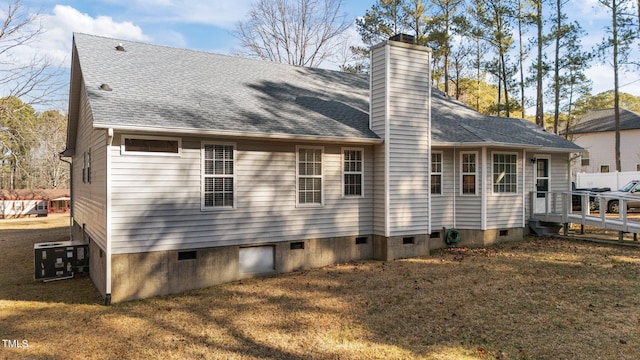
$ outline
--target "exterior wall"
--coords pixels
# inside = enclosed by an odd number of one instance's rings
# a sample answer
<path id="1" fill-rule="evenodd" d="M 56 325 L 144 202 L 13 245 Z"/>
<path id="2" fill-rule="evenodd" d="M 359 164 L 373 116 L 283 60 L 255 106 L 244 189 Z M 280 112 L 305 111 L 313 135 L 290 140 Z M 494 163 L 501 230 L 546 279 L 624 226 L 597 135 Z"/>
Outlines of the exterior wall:
<path id="1" fill-rule="evenodd" d="M 455 221 L 453 227 L 460 229 L 481 229 L 482 223 L 482 194 L 483 190 L 482 183 L 482 167 L 485 166 L 482 160 L 482 148 L 465 148 L 463 149 L 456 149 L 455 154 L 454 178 L 455 186 L 454 190 L 455 202 Z M 475 195 L 463 195 L 461 189 L 461 152 L 475 152 L 477 155 L 476 187 L 477 191 Z"/>
<path id="2" fill-rule="evenodd" d="M 372 49 L 372 108 L 371 129 L 385 140 L 384 157 L 379 154 L 376 158 L 376 180 L 384 179 L 381 191 L 377 193 L 375 214 L 376 222 L 376 234 L 387 237 L 417 234 L 423 234 L 428 231 L 429 221 L 428 205 L 429 197 L 429 122 L 429 66 L 430 52 L 428 48 L 390 41 Z M 381 232 L 380 219 L 384 224 L 384 233 Z M 384 203 L 384 214 L 379 210 Z"/>
<path id="3" fill-rule="evenodd" d="M 524 207 L 523 198 L 524 185 L 523 180 L 523 164 L 522 151 L 518 149 L 495 149 L 489 148 L 487 152 L 487 169 L 485 186 L 484 190 L 487 194 L 486 215 L 486 229 L 499 229 L 519 227 L 523 226 Z M 517 193 L 498 193 L 494 192 L 493 183 L 493 153 L 517 154 Z"/>
<path id="4" fill-rule="evenodd" d="M 428 234 L 418 234 L 420 235 L 387 237 L 376 235 L 374 237 L 374 245 L 373 252 L 374 258 L 378 260 L 389 261 L 401 258 L 407 258 L 423 256 L 428 256 L 430 251 Z"/>
<path id="5" fill-rule="evenodd" d="M 475 248 L 493 245 L 499 243 L 510 241 L 517 241 L 523 239 L 524 231 L 524 227 L 517 227 L 515 228 L 509 228 L 482 230 L 472 229 L 459 229 L 460 237 L 460 242 L 455 246 L 470 247 Z M 444 240 L 446 230 L 441 230 L 440 233 L 441 236 L 437 238 L 430 238 L 429 244 L 431 249 L 437 249 L 449 247 Z"/>
<path id="6" fill-rule="evenodd" d="M 371 75 L 370 128 L 381 138 L 387 140 L 386 138 L 387 96 L 386 51 L 372 51 L 371 70 Z M 387 150 L 386 152 L 386 143 L 374 148 L 374 204 L 373 210 L 374 224 L 374 233 L 380 235 L 384 236 L 386 231 L 386 171 L 385 167 Z"/>
<path id="7" fill-rule="evenodd" d="M 106 183 L 107 179 L 106 142 L 106 131 L 93 129 L 92 115 L 83 85 L 81 85 L 79 108 L 79 118 L 75 151 L 72 162 L 73 182 L 72 188 L 73 206 L 73 218 L 81 226 L 85 223 L 85 230 L 97 244 L 105 251 L 107 246 L 106 221 Z M 91 149 L 91 183 L 83 182 L 83 169 L 84 153 Z"/>
<path id="8" fill-rule="evenodd" d="M 0 200 L 0 218 L 13 218 L 31 216 L 47 216 L 48 211 L 47 208 L 47 201 L 38 199 L 20 199 L 16 200 Z M 38 209 L 38 205 L 40 205 L 41 209 Z"/>
<path id="9" fill-rule="evenodd" d="M 432 152 L 442 152 L 442 194 L 432 194 L 431 199 L 432 203 L 431 208 L 431 220 L 432 232 L 440 231 L 444 227 L 453 227 L 454 221 L 454 196 L 457 196 L 456 191 L 459 191 L 459 179 L 456 179 L 454 171 L 454 150 L 450 148 L 432 148 Z"/>
<path id="10" fill-rule="evenodd" d="M 534 158 L 546 157 L 550 159 L 550 183 L 549 190 L 553 192 L 568 192 L 571 190 L 570 161 L 570 154 L 566 153 L 554 153 L 532 152 L 527 152 L 525 158 L 525 200 L 525 214 L 527 218 L 530 213 L 530 192 L 536 191 L 534 182 L 535 178 L 535 164 L 530 162 L 529 159 Z M 557 201 L 557 205 L 560 206 L 561 200 L 560 197 Z"/>
<path id="11" fill-rule="evenodd" d="M 324 145 L 323 162 L 323 182 L 324 206 L 296 206 L 296 145 L 308 145 L 303 143 L 236 140 L 235 183 L 236 207 L 232 209 L 201 210 L 201 141 L 215 141 L 215 139 L 183 138 L 181 154 L 176 156 L 120 154 L 121 135 L 116 133 L 112 149 L 112 254 L 188 249 L 199 249 L 219 246 L 248 245 L 317 238 L 332 238 L 373 233 L 373 154 L 371 146 L 364 146 L 364 197 L 342 197 L 342 145 Z M 231 140 L 220 140 L 227 143 Z"/>
<path id="12" fill-rule="evenodd" d="M 600 165 L 609 165 L 610 172 L 616 171 L 615 154 L 615 132 L 600 132 L 596 133 L 575 134 L 573 142 L 582 147 L 589 152 L 589 166 L 582 166 L 580 156 L 572 163 L 573 173 L 583 172 L 592 173 L 600 173 Z M 637 171 L 637 167 L 640 163 L 640 143 L 636 140 L 640 138 L 640 129 L 624 130 L 620 132 L 621 142 L 621 171 Z"/>
<path id="13" fill-rule="evenodd" d="M 200 288 L 257 275 L 268 275 L 363 259 L 371 259 L 373 255 L 372 236 L 367 236 L 367 242 L 363 244 L 356 244 L 355 237 L 347 237 L 301 240 L 304 244 L 302 249 L 292 249 L 291 242 L 282 242 L 267 244 L 275 246 L 275 267 L 273 271 L 260 274 L 248 274 L 240 272 L 239 255 L 240 245 L 196 249 L 196 259 L 179 260 L 179 251 L 174 250 L 113 255 L 112 260 L 113 285 L 111 302 L 117 302 L 179 292 L 191 289 Z"/>

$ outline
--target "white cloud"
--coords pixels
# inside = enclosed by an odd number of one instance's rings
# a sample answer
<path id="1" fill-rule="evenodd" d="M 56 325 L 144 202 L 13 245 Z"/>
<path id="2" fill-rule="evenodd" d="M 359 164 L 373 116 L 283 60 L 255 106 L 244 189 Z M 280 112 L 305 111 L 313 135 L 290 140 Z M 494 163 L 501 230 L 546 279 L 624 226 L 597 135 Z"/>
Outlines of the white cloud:
<path id="1" fill-rule="evenodd" d="M 98 16 L 94 18 L 87 14 L 81 12 L 70 6 L 56 5 L 51 14 L 45 14 L 40 16 L 40 22 L 45 31 L 32 46 L 32 50 L 47 54 L 50 59 L 55 62 L 60 62 L 65 60 L 69 57 L 71 50 L 71 41 L 73 32 L 79 32 L 102 36 L 126 39 L 140 41 L 146 41 L 150 38 L 145 35 L 140 27 L 128 21 L 122 22 L 117 22 L 108 16 Z"/>

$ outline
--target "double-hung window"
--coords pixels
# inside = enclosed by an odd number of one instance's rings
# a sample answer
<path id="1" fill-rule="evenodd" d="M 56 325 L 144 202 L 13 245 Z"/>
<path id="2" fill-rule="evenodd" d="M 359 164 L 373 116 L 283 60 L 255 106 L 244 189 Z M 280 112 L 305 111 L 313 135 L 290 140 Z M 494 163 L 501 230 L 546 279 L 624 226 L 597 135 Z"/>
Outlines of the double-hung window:
<path id="1" fill-rule="evenodd" d="M 431 194 L 442 194 L 442 152 L 433 152 L 431 155 Z"/>
<path id="2" fill-rule="evenodd" d="M 517 193 L 517 154 L 493 153 L 493 193 Z"/>
<path id="3" fill-rule="evenodd" d="M 461 152 L 461 193 L 464 195 L 476 195 L 477 164 L 477 152 Z"/>
<path id="4" fill-rule="evenodd" d="M 343 196 L 363 196 L 363 149 L 343 148 Z"/>
<path id="5" fill-rule="evenodd" d="M 202 148 L 203 167 L 202 170 L 203 181 L 202 190 L 202 209 L 234 208 L 235 204 L 235 186 L 234 182 L 235 178 L 235 145 L 228 143 L 203 143 Z"/>
<path id="6" fill-rule="evenodd" d="M 301 205 L 315 204 L 320 205 L 323 203 L 323 165 L 322 161 L 323 147 L 305 147 L 299 146 L 297 149 L 297 194 L 298 192 L 297 203 Z"/>

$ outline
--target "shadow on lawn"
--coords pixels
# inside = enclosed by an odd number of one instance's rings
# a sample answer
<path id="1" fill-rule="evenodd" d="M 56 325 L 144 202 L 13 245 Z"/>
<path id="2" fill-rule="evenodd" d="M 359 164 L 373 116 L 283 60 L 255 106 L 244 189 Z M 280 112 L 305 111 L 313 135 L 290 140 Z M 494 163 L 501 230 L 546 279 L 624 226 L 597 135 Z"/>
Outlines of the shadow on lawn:
<path id="1" fill-rule="evenodd" d="M 610 248 L 556 240 L 536 240 L 528 244 L 508 244 L 497 249 L 462 249 L 439 251 L 429 258 L 387 262 L 363 261 L 265 278 L 245 280 L 180 294 L 104 306 L 79 307 L 60 304 L 64 312 L 41 311 L 33 315 L 22 309 L 13 311 L 4 335 L 44 339 L 49 354 L 65 358 L 220 358 L 306 359 L 311 358 L 483 358 L 632 358 L 640 343 L 636 335 L 637 321 L 640 317 L 640 284 L 640 251 Z M 13 320 L 28 317 L 39 325 L 29 332 Z M 79 334 L 87 345 L 76 349 L 77 337 L 50 334 Z"/>
<path id="2" fill-rule="evenodd" d="M 85 304 L 99 303 L 101 299 L 90 278 L 86 276 L 70 279 L 48 282 L 34 281 L 34 243 L 64 241 L 69 239 L 69 230 L 67 226 L 48 228 L 40 228 L 32 226 L 21 229 L 0 229 L 0 265 L 0 300 L 19 301 L 31 301 L 52 303 Z"/>

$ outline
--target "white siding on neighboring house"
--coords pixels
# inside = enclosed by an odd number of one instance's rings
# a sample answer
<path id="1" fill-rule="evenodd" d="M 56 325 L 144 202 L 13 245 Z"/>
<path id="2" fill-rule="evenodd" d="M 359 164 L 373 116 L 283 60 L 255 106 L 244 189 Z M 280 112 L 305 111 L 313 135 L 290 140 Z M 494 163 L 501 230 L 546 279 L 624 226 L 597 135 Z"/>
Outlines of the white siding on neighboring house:
<path id="1" fill-rule="evenodd" d="M 86 231 L 91 237 L 102 249 L 106 251 L 106 183 L 107 179 L 106 170 L 106 130 L 97 129 L 93 128 L 92 116 L 85 90 L 83 83 L 80 90 L 79 118 L 75 148 L 75 154 L 73 158 L 73 214 L 74 220 L 81 226 L 86 223 Z M 91 151 L 91 182 L 89 183 L 87 177 L 83 183 L 83 165 L 86 154 Z"/>
<path id="2" fill-rule="evenodd" d="M 615 152 L 615 132 L 607 131 L 609 132 L 600 132 L 579 134 L 575 134 L 573 141 L 578 145 L 584 148 L 588 153 L 589 161 L 589 165 L 582 166 L 581 156 L 577 158 L 572 162 L 572 167 L 574 174 L 580 172 L 595 173 L 599 173 L 602 165 L 608 165 L 611 172 L 616 171 Z M 640 161 L 640 129 L 626 130 L 620 132 L 621 152 L 621 171 L 636 171 L 636 168 Z"/>
<path id="3" fill-rule="evenodd" d="M 342 197 L 342 145 L 323 145 L 323 178 L 324 206 L 296 206 L 296 146 L 315 145 L 302 143 L 235 140 L 235 208 L 225 208 L 201 211 L 201 142 L 216 143 L 216 139 L 183 138 L 180 156 L 121 154 L 119 146 L 120 136 L 116 134 L 112 151 L 113 170 L 112 205 L 112 246 L 113 254 L 264 243 L 313 238 L 321 238 L 373 234 L 373 216 L 371 210 L 373 203 L 373 155 L 371 146 L 364 146 L 364 197 Z M 226 144 L 230 140 L 221 140 Z"/>

